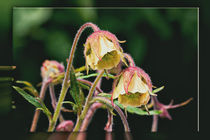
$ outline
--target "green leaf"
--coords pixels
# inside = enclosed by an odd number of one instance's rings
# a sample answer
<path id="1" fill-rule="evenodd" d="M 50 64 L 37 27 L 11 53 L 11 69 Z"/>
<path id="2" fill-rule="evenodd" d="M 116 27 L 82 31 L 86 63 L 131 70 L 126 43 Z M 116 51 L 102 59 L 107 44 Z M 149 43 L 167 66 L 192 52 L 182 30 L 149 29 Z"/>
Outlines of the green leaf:
<path id="1" fill-rule="evenodd" d="M 22 89 L 16 86 L 13 86 L 14 89 L 20 94 L 30 103 L 38 108 L 42 108 L 42 107 L 41 103 L 36 99 L 38 98 L 35 98 L 27 93 Z"/>
<path id="2" fill-rule="evenodd" d="M 70 72 L 70 83 L 71 81 L 70 88 L 70 93 L 72 96 L 76 104 L 79 104 L 80 103 L 79 90 L 79 86 L 78 86 L 76 77 L 73 69 L 71 69 Z"/>
<path id="3" fill-rule="evenodd" d="M 111 96 L 111 94 L 103 93 L 99 93 L 98 96 L 106 97 L 107 98 L 111 99 L 112 94 Z"/>
<path id="4" fill-rule="evenodd" d="M 81 82 L 77 81 L 77 83 L 81 88 L 89 90 L 90 88 L 90 87 L 86 85 Z"/>
<path id="5" fill-rule="evenodd" d="M 71 69 L 70 74 L 70 80 L 71 84 L 70 89 L 70 93 L 75 102 L 75 103 L 77 107 L 75 108 L 75 106 L 72 107 L 78 110 L 77 111 L 77 113 L 80 114 L 80 112 L 81 112 L 84 100 L 84 95 L 79 85 L 78 84 L 74 71 L 74 69 Z"/>
<path id="6" fill-rule="evenodd" d="M 132 113 L 140 115 L 149 115 L 147 111 L 145 111 L 141 109 L 136 107 L 129 106 L 125 108 L 127 109 L 126 110 L 130 113 Z M 159 110 L 151 110 L 150 112 L 149 110 L 150 115 L 157 115 L 161 113 L 163 113 Z M 121 108 L 124 109 L 124 106 L 121 104 L 116 100 L 115 99 L 114 103 Z"/>
<path id="7" fill-rule="evenodd" d="M 42 108 L 41 107 L 42 110 L 49 119 L 52 115 L 52 114 L 46 106 L 43 101 L 39 98 L 36 99 L 39 100 L 40 104 L 41 102 Z"/>
<path id="8" fill-rule="evenodd" d="M 71 104 L 69 105 L 74 106 L 76 104 L 70 101 L 63 101 L 63 104 Z"/>
<path id="9" fill-rule="evenodd" d="M 94 73 L 92 74 L 80 76 L 77 78 L 82 79 L 86 79 L 91 77 L 95 77 L 99 74 L 98 73 Z M 107 77 L 108 76 L 110 78 L 115 79 L 115 76 L 110 74 L 103 74 L 103 77 Z"/>
<path id="10" fill-rule="evenodd" d="M 156 93 L 159 92 L 164 89 L 164 86 L 161 87 L 156 89 L 151 92 L 154 94 Z"/>
<path id="11" fill-rule="evenodd" d="M 27 86 L 23 88 L 26 89 L 29 91 L 30 91 L 31 94 L 37 97 L 39 96 L 39 95 L 38 91 L 34 88 L 32 84 L 26 81 L 16 81 L 16 83 L 18 83 L 26 85 Z"/>
<path id="12" fill-rule="evenodd" d="M 36 107 L 38 109 L 42 110 L 44 113 L 48 118 L 49 119 L 51 119 L 51 115 L 53 115 L 51 113 L 40 98 L 36 97 L 34 97 L 25 92 L 24 90 L 16 86 L 13 86 L 14 89 L 20 94 L 30 103 Z"/>

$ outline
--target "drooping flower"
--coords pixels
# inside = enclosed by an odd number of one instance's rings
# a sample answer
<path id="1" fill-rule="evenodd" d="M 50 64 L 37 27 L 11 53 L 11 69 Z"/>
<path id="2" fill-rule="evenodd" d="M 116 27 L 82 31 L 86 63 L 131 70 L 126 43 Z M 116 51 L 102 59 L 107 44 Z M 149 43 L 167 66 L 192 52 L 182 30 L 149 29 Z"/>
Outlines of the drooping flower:
<path id="1" fill-rule="evenodd" d="M 42 65 L 41 70 L 41 75 L 44 81 L 45 80 L 46 80 L 50 78 L 54 78 L 52 77 L 60 73 L 64 72 L 64 68 L 63 64 L 56 62 L 58 61 L 50 60 L 45 60 Z"/>
<path id="2" fill-rule="evenodd" d="M 118 42 L 120 42 L 116 37 L 115 35 L 107 31 L 101 31 L 101 30 L 93 33 L 88 37 L 84 46 L 85 46 L 84 54 L 86 59 L 86 66 L 88 71 L 89 66 L 94 70 L 112 69 L 112 68 L 117 66 L 119 64 L 120 60 L 124 61 L 123 55 L 123 51 Z"/>
<path id="3" fill-rule="evenodd" d="M 122 72 L 119 78 L 115 81 L 116 85 L 114 85 L 114 88 L 112 96 L 112 100 L 118 98 L 119 103 L 120 103 L 125 107 L 129 106 L 138 107 L 142 106 L 147 104 L 150 98 L 150 94 L 152 91 L 152 84 L 150 78 L 147 73 L 144 72 L 141 68 L 132 66 L 133 67 L 129 67 L 122 71 Z"/>

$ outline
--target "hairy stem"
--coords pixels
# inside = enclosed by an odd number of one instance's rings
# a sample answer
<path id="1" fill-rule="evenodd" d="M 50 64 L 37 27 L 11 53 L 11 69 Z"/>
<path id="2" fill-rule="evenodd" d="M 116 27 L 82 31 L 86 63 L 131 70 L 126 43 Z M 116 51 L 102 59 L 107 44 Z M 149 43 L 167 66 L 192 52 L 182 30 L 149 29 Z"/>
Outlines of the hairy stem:
<path id="1" fill-rule="evenodd" d="M 33 120 L 32 123 L 30 130 L 30 132 L 34 132 L 36 130 L 37 124 L 40 114 L 41 110 L 36 110 L 34 114 Z M 49 81 L 43 81 L 42 84 L 40 94 L 39 96 L 42 101 L 43 101 L 45 96 L 46 90 L 49 84 Z"/>
<path id="2" fill-rule="evenodd" d="M 112 132 L 113 118 L 113 114 L 110 114 L 112 113 L 108 110 L 107 109 L 108 115 L 108 119 L 106 125 L 104 129 L 105 130 L 108 132 Z"/>
<path id="3" fill-rule="evenodd" d="M 92 101 L 93 102 L 94 102 L 98 101 L 103 103 L 106 104 L 106 105 L 114 108 L 117 112 L 119 114 L 124 126 L 125 132 L 130 132 L 130 129 L 126 118 L 123 112 L 122 111 L 117 105 L 113 104 L 113 107 L 111 102 L 109 99 L 108 99 L 104 97 L 94 97 Z"/>
<path id="4" fill-rule="evenodd" d="M 153 119 L 151 131 L 153 132 L 157 132 L 158 126 L 158 115 L 153 115 Z M 157 103 L 157 97 L 152 96 L 151 99 L 152 97 L 153 106 L 154 110 L 158 110 L 156 103 Z"/>
<path id="5" fill-rule="evenodd" d="M 96 78 L 92 86 L 91 85 L 91 90 L 90 88 L 89 93 L 86 99 L 85 105 L 81 115 L 78 117 L 77 122 L 73 131 L 75 132 L 79 131 L 79 130 L 84 119 L 87 113 L 90 106 L 90 102 L 92 98 L 93 94 L 99 80 L 100 80 L 104 73 L 104 71 L 101 71 L 100 73 Z"/>
<path id="6" fill-rule="evenodd" d="M 90 27 L 95 31 L 101 30 L 94 24 L 90 23 L 85 23 L 85 24 L 81 26 L 76 35 L 73 42 L 69 57 L 67 66 L 65 75 L 62 86 L 60 94 L 53 117 L 53 118 L 50 125 L 48 129 L 49 132 L 52 132 L 54 130 L 58 117 L 59 116 L 62 105 L 62 103 L 66 95 L 66 93 L 68 89 L 69 85 L 68 87 L 68 82 L 70 71 L 72 65 L 75 49 L 76 51 L 76 46 L 78 41 L 81 34 L 87 27 Z"/>
<path id="7" fill-rule="evenodd" d="M 55 110 L 57 102 L 56 95 L 55 97 L 54 85 L 52 84 L 50 84 L 49 87 L 50 94 L 52 106 L 54 110 Z M 59 119 L 60 122 L 64 121 L 64 119 L 61 113 L 60 112 Z"/>
<path id="8" fill-rule="evenodd" d="M 80 132 L 82 132 L 86 131 L 87 128 L 91 120 L 91 119 L 93 116 L 96 110 L 102 106 L 104 104 L 100 103 L 96 103 L 92 104 L 87 113 L 82 124 L 80 128 Z"/>
<path id="9" fill-rule="evenodd" d="M 82 83 L 87 84 L 87 85 L 92 86 L 93 83 L 87 80 L 83 79 L 78 79 L 76 80 Z M 104 92 L 99 88 L 101 87 L 96 86 L 96 90 L 100 93 Z"/>

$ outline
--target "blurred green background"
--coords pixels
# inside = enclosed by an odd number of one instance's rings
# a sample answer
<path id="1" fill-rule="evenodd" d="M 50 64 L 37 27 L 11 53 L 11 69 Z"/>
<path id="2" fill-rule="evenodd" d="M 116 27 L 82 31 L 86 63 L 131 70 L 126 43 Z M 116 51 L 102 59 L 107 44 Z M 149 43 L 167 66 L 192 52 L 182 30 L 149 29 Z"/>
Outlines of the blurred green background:
<path id="1" fill-rule="evenodd" d="M 66 59 L 68 57 L 72 42 L 75 35 L 80 26 L 86 22 L 92 22 L 96 24 L 103 30 L 107 30 L 115 34 L 119 40 L 126 40 L 126 43 L 121 44 L 124 51 L 132 55 L 137 65 L 144 69 L 151 77 L 153 84 L 158 87 L 164 85 L 165 89 L 159 94 L 159 100 L 167 105 L 172 98 L 177 103 L 184 101 L 191 97 L 194 99 L 191 103 L 184 107 L 170 110 L 173 120 L 160 119 L 159 124 L 159 129 L 160 133 L 158 138 L 167 138 L 167 133 L 174 132 L 183 132 L 188 131 L 193 132 L 197 132 L 197 48 L 197 43 L 198 9 L 194 8 L 50 8 L 20 7 L 13 7 L 11 19 L 12 23 L 10 31 L 12 34 L 12 44 L 5 45 L 12 45 L 13 57 L 13 61 L 9 60 L 10 64 L 16 65 L 17 67 L 13 74 L 16 80 L 24 80 L 29 81 L 34 85 L 41 82 L 40 71 L 40 66 L 45 59 L 56 60 L 63 63 L 66 67 Z M 12 126 L 15 134 L 24 137 L 24 135 L 29 129 L 35 108 L 14 91 L 8 95 L 12 90 L 9 86 L 2 83 L 2 92 L 0 95 L 0 108 L 1 120 L 5 120 L 9 120 Z M 129 114 L 128 119 L 134 137 L 138 137 L 140 132 L 149 132 L 151 128 L 152 117 Z M 90 124 L 88 133 L 92 134 L 99 133 L 94 137 L 99 138 L 106 122 L 106 110 L 98 110 L 95 115 L 91 124 Z M 92 31 L 88 28 L 81 36 L 76 52 L 73 66 L 78 67 L 84 65 L 85 61 L 83 55 L 83 45 L 87 37 Z M 124 131 L 119 117 L 115 117 L 114 122 L 115 137 L 122 137 L 119 133 Z M 47 120 L 45 116 L 41 115 L 38 131 L 45 131 L 47 128 Z M 80 0 L 76 2 L 71 2 L 75 5 L 94 5 L 95 0 L 88 0 L 85 2 Z M 111 87 L 110 81 L 103 80 L 103 89 L 108 92 Z M 1 22 L 1 30 L 8 30 L 10 26 L 6 23 Z M 10 126 L 7 125 L 7 121 L 1 122 L 7 129 L 5 130 L 10 130 Z M 76 119 L 74 115 L 65 114 L 68 119 Z M 51 1 L 47 1 L 43 4 L 49 4 Z M 6 10 L 3 5 L 1 10 Z M 5 55 L 12 55 L 4 53 L 1 57 Z M 59 93 L 60 87 L 56 87 Z M 9 20 L 2 20 L 0 20 L 6 22 Z M 4 38 L 8 37 L 6 33 Z M 49 106 L 49 100 L 46 100 Z"/>

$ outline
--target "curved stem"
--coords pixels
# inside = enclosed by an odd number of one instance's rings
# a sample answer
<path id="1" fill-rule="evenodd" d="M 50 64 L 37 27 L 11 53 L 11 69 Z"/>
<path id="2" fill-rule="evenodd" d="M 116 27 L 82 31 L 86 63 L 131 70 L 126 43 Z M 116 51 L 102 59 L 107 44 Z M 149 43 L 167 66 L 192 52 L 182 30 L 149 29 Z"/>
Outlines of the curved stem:
<path id="1" fill-rule="evenodd" d="M 131 66 L 135 66 L 135 63 L 133 59 L 129 54 L 125 53 L 124 54 L 124 55 L 129 62 L 130 67 Z"/>
<path id="2" fill-rule="evenodd" d="M 62 105 L 62 103 L 66 95 L 66 93 L 68 89 L 68 83 L 69 75 L 73 60 L 75 49 L 76 51 L 76 46 L 78 41 L 81 34 L 87 27 L 90 27 L 95 31 L 101 30 L 94 24 L 92 23 L 85 23 L 85 24 L 81 26 L 76 35 L 73 42 L 69 57 L 67 66 L 65 75 L 62 86 L 59 98 L 58 101 L 58 105 L 57 103 L 55 111 L 53 117 L 53 118 L 50 125 L 48 129 L 49 132 L 52 132 L 54 130 L 58 117 L 59 116 Z"/>
<path id="3" fill-rule="evenodd" d="M 83 79 L 78 79 L 76 80 L 82 83 L 87 84 L 87 85 L 92 86 L 93 83 L 87 80 Z M 99 88 L 101 87 L 96 86 L 96 90 L 100 93 L 104 92 Z"/>
<path id="4" fill-rule="evenodd" d="M 86 131 L 87 128 L 91 120 L 91 119 L 93 116 L 96 110 L 102 106 L 104 104 L 100 103 L 96 103 L 92 104 L 87 113 L 82 124 L 80 128 L 80 132 L 82 132 Z"/>
<path id="5" fill-rule="evenodd" d="M 157 132 L 158 126 L 158 115 L 153 115 L 153 119 L 151 131 L 153 132 Z M 152 98 L 153 106 L 154 110 L 158 110 L 157 105 L 156 107 L 157 97 L 152 96 Z"/>
<path id="6" fill-rule="evenodd" d="M 117 112 L 119 114 L 124 126 L 125 132 L 130 132 L 130 129 L 126 118 L 124 114 L 120 108 L 116 105 L 114 103 L 113 107 L 112 104 L 110 100 L 104 97 L 93 97 L 93 100 L 91 101 L 95 102 L 98 101 L 103 103 L 109 106 L 114 108 Z"/>
<path id="7" fill-rule="evenodd" d="M 87 113 L 90 106 L 90 102 L 92 98 L 93 94 L 99 80 L 100 80 L 104 73 L 104 70 L 100 72 L 100 73 L 96 78 L 92 86 L 91 85 L 91 90 L 90 88 L 89 93 L 86 99 L 86 101 L 84 107 L 84 108 L 81 115 L 78 117 L 77 122 L 73 131 L 75 132 L 79 131 L 79 130 L 84 119 Z"/>
<path id="8" fill-rule="evenodd" d="M 34 132 L 36 129 L 37 124 L 41 110 L 36 110 L 33 118 L 32 124 L 30 130 L 30 132 Z M 39 96 L 42 101 L 44 100 L 45 95 L 48 84 L 49 86 L 49 81 L 43 81 L 42 83 L 41 92 L 40 90 L 40 95 Z"/>

